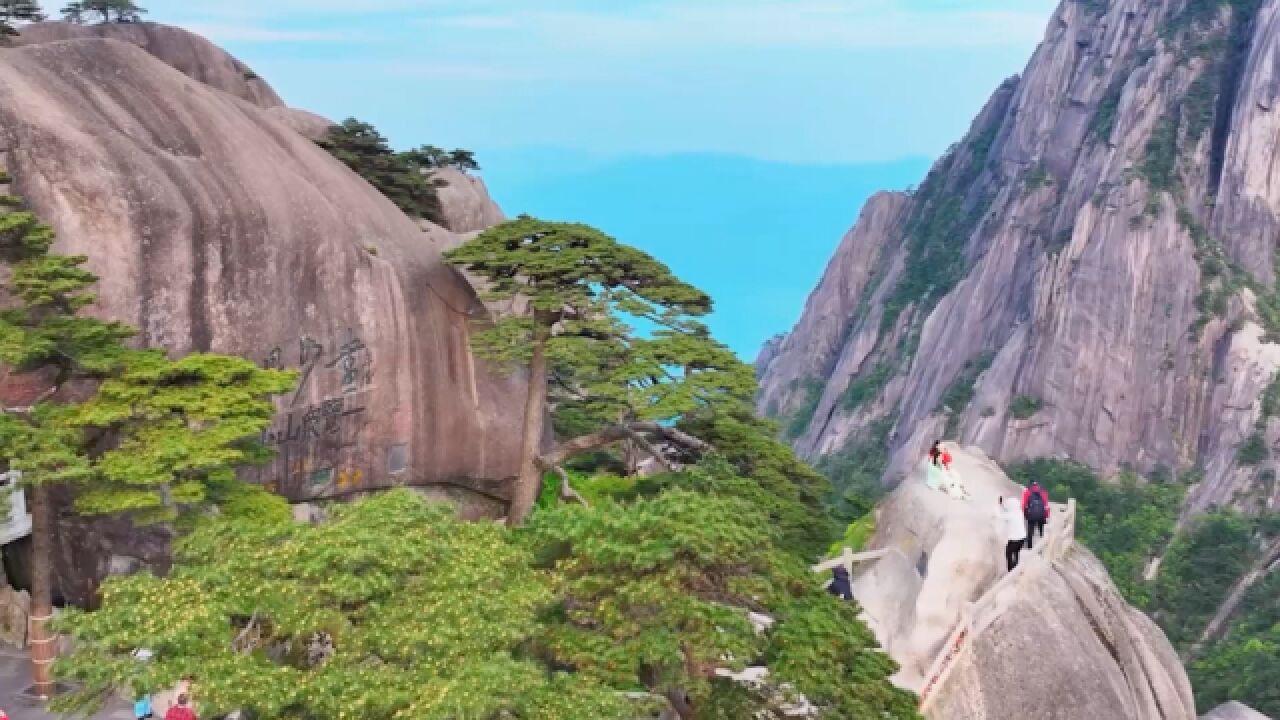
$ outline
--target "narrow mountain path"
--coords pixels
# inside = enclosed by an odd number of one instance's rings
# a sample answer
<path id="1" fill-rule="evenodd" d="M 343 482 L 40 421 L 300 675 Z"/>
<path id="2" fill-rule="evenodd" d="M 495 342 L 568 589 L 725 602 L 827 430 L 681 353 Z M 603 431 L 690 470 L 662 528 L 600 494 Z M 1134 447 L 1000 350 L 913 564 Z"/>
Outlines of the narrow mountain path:
<path id="1" fill-rule="evenodd" d="M 1033 561 L 1025 555 L 1017 567 L 999 578 L 975 601 L 967 605 L 951 634 L 941 648 L 925 677 L 920 690 L 920 712 L 925 715 L 932 699 L 946 682 L 950 671 L 971 645 L 972 639 L 990 627 L 1011 605 L 1023 586 L 1022 578 L 1036 569 L 1042 569 L 1064 556 L 1074 542 L 1076 513 L 1075 499 L 1069 499 L 1065 504 L 1051 503 L 1052 510 L 1043 539 L 1039 538 L 1029 554 L 1041 562 Z"/>

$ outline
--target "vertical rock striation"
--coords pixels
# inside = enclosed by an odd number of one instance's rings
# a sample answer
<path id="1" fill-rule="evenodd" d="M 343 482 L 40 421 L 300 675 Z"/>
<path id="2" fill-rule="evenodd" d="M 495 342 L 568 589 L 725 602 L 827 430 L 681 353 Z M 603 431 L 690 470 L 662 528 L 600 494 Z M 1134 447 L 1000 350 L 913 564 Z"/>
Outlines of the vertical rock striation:
<path id="1" fill-rule="evenodd" d="M 1124 468 L 1204 473 L 1188 498 L 1191 513 L 1216 505 L 1274 509 L 1280 499 L 1274 452 L 1258 464 L 1241 465 L 1236 449 L 1256 432 L 1270 444 L 1280 439 L 1280 422 L 1265 415 L 1261 398 L 1280 367 L 1280 299 L 1275 290 L 1275 253 L 1280 227 L 1280 153 L 1276 150 L 1280 127 L 1280 3 L 1276 0 L 1063 0 L 1024 73 L 999 87 L 964 139 L 943 157 L 915 193 L 876 197 L 842 242 L 799 322 L 761 368 L 760 409 L 783 420 L 799 450 L 815 461 L 889 445 L 885 483 L 892 483 L 935 437 L 949 432 L 1004 461 L 1064 454 L 1108 473 Z"/>

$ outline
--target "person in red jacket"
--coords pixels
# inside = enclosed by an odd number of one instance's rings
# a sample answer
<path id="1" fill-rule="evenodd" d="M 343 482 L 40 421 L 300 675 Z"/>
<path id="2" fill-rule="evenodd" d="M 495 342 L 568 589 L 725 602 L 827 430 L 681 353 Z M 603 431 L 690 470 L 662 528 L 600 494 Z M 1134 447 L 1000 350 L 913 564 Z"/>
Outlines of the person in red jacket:
<path id="1" fill-rule="evenodd" d="M 1027 548 L 1031 549 L 1035 529 L 1038 527 L 1042 540 L 1044 536 L 1044 529 L 1050 514 L 1050 507 L 1047 492 L 1034 480 L 1030 487 L 1024 491 L 1022 498 L 1022 507 L 1027 526 Z"/>
<path id="2" fill-rule="evenodd" d="M 183 694 L 178 696 L 176 705 L 172 706 L 165 714 L 164 720 L 197 720 L 196 716 L 189 704 L 189 699 L 187 695 Z"/>
<path id="3" fill-rule="evenodd" d="M 941 447 L 941 441 L 936 441 L 931 448 L 929 452 L 929 459 L 935 465 L 949 471 L 952 458 L 951 454 L 945 449 Z"/>

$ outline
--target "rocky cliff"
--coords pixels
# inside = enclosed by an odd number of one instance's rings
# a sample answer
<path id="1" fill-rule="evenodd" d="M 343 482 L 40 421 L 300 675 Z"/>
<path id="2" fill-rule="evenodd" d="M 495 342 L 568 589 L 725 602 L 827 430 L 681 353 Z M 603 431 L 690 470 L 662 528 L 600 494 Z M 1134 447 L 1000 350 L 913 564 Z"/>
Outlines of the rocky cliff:
<path id="1" fill-rule="evenodd" d="M 1280 496 L 1273 445 L 1280 437 L 1280 404 L 1262 400 L 1280 365 L 1280 299 L 1275 290 L 1276 243 L 1280 236 L 1280 114 L 1280 3 L 1276 0 L 1064 0 L 1024 73 L 998 88 L 965 137 L 939 161 L 916 191 L 875 196 L 839 248 L 795 329 L 761 362 L 761 409 L 783 420 L 799 450 L 814 460 L 890 448 L 885 481 L 892 482 L 932 439 L 945 434 L 980 446 L 1002 461 L 1065 454 L 1108 474 L 1122 468 L 1204 473 L 1188 499 L 1189 512 L 1233 504 L 1250 511 L 1275 508 Z"/>
<path id="2" fill-rule="evenodd" d="M 876 531 L 867 548 L 886 553 L 861 569 L 854 582 L 855 594 L 881 644 L 902 667 L 894 682 L 925 695 L 924 716 L 939 720 L 980 720 L 987 718 L 1126 720 L 1191 720 L 1196 716 L 1190 685 L 1171 643 L 1151 620 L 1124 601 L 1101 564 L 1085 548 L 1073 542 L 1074 510 L 1055 504 L 1044 539 L 1037 538 L 1034 551 L 1023 551 L 1018 568 L 1007 573 L 1002 551 L 1005 543 L 999 498 L 1020 497 L 1022 491 L 980 449 L 952 447 L 955 471 L 967 489 L 969 500 L 956 499 L 925 484 L 923 472 L 914 471 L 876 511 Z"/>
<path id="3" fill-rule="evenodd" d="M 80 29 L 49 25 L 26 29 L 26 46 L 0 50 L 0 163 L 14 178 L 15 190 L 58 230 L 58 251 L 85 254 L 101 280 L 96 311 L 139 328 L 138 342 L 178 353 L 206 350 L 245 355 L 265 365 L 299 369 L 302 378 L 298 391 L 278 400 L 279 416 L 264 438 L 279 455 L 257 478 L 294 500 L 339 496 L 401 484 L 421 485 L 472 499 L 475 512 L 499 512 L 506 493 L 501 480 L 515 473 L 522 383 L 487 368 L 469 353 L 471 325 L 486 314 L 466 279 L 440 261 L 440 250 L 460 242 L 455 234 L 431 225 L 424 229 L 282 118 L 276 93 L 238 62 L 190 33 L 151 25 Z M 83 538 L 70 555 L 90 579 L 107 571 L 112 554 L 148 555 L 109 534 Z M 496 217 L 465 203 L 453 210 L 473 231 Z"/>
<path id="4" fill-rule="evenodd" d="M 1271 720 L 1268 717 L 1243 704 L 1236 702 L 1230 702 L 1216 708 L 1206 715 L 1202 716 L 1201 720 Z"/>

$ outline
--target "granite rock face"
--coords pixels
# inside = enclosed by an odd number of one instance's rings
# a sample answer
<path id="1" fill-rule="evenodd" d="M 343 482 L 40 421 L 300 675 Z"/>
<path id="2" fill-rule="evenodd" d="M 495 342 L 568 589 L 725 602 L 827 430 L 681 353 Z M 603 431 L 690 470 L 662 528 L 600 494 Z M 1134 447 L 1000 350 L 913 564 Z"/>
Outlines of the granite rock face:
<path id="1" fill-rule="evenodd" d="M 436 186 L 436 191 L 442 207 L 444 224 L 455 233 L 473 233 L 501 223 L 506 219 L 501 210 L 491 198 L 483 182 L 478 178 L 451 168 L 432 171 L 431 177 Z"/>
<path id="2" fill-rule="evenodd" d="M 969 496 L 965 501 L 927 486 L 922 469 L 915 468 L 876 512 L 876 532 L 866 549 L 888 552 L 859 571 L 853 590 L 879 642 L 901 667 L 894 681 L 918 693 L 928 682 L 936 660 L 957 627 L 969 618 L 967 645 L 943 680 L 932 686 L 925 714 L 932 720 L 979 720 L 1022 716 L 1036 720 L 1194 720 L 1195 710 L 1190 684 L 1174 650 L 1157 625 L 1123 599 L 1100 563 L 1082 545 L 1063 541 L 1071 534 L 1065 506 L 1054 500 L 1045 539 L 1036 538 L 1034 551 L 1023 550 L 1017 570 L 1009 574 L 1004 562 L 1005 530 L 999 512 L 1001 498 L 1019 498 L 1023 488 L 1009 480 L 995 463 L 978 448 L 950 446 L 954 471 Z M 1052 541 L 1063 551 L 1044 554 Z"/>
<path id="3" fill-rule="evenodd" d="M 1280 484 L 1272 483 L 1278 452 L 1258 466 L 1240 467 L 1236 449 L 1256 431 L 1270 443 L 1280 440 L 1280 421 L 1262 416 L 1261 396 L 1280 366 L 1273 260 L 1280 235 L 1280 74 L 1280 2 L 1241 3 L 1129 0 L 1096 3 L 1064 0 L 1024 73 L 998 88 L 965 137 L 940 160 L 916 192 L 875 197 L 838 249 L 796 326 L 762 363 L 759 408 L 791 426 L 794 446 L 813 461 L 872 446 L 891 448 L 884 482 L 892 485 L 948 425 L 955 439 L 978 445 L 1001 461 L 1065 454 L 1109 475 L 1123 468 L 1179 474 L 1198 467 L 1204 476 L 1188 495 L 1189 514 L 1227 504 L 1252 512 L 1280 504 Z M 959 407 L 948 407 L 946 397 L 966 399 Z"/>
<path id="4" fill-rule="evenodd" d="M 1201 720 L 1271 720 L 1268 717 L 1239 702 L 1230 702 L 1219 706 L 1201 718 Z"/>
<path id="5" fill-rule="evenodd" d="M 17 41 L 19 45 L 35 45 L 78 39 L 112 39 L 136 45 L 163 62 L 195 80 L 264 108 L 284 107 L 284 103 L 268 83 L 247 66 L 206 39 L 181 28 L 146 22 L 83 25 L 60 22 L 42 22 L 23 27 Z"/>
<path id="6" fill-rule="evenodd" d="M 436 226 L 421 227 L 355 174 L 280 119 L 283 108 L 265 84 L 212 72 L 205 41 L 183 32 L 143 24 L 93 33 L 140 33 L 137 43 L 95 36 L 0 49 L 0 163 L 13 177 L 14 187 L 58 232 L 58 252 L 87 254 L 90 268 L 101 278 L 94 311 L 138 328 L 138 342 L 179 354 L 204 350 L 248 356 L 265 366 L 299 369 L 299 390 L 277 400 L 279 414 L 264 439 L 278 451 L 278 459 L 253 477 L 295 501 L 340 497 L 398 485 L 451 487 L 502 503 L 516 469 L 524 382 L 481 364 L 468 349 L 472 327 L 488 315 L 466 278 L 441 262 L 440 250 L 459 243 L 459 236 Z M 113 535 L 66 528 L 68 568 L 63 592 L 79 600 L 91 595 L 92 581 L 110 571 L 112 555 L 156 563 L 151 541 L 135 533 L 145 547 L 132 549 Z M 476 229 L 495 213 L 464 203 L 454 210 Z M 188 58 L 205 58 L 181 72 L 174 68 Z M 469 179 L 471 198 L 483 194 Z"/>

